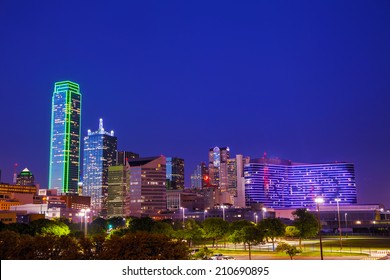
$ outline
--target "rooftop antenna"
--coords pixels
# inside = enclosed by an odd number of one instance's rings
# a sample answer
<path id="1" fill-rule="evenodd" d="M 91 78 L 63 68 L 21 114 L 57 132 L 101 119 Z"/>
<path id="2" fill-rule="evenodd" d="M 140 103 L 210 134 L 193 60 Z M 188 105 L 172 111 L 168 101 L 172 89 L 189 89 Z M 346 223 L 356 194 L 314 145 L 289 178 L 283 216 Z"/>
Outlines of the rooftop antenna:
<path id="1" fill-rule="evenodd" d="M 102 133 L 104 132 L 103 124 L 103 120 L 101 117 L 99 120 L 99 132 Z"/>

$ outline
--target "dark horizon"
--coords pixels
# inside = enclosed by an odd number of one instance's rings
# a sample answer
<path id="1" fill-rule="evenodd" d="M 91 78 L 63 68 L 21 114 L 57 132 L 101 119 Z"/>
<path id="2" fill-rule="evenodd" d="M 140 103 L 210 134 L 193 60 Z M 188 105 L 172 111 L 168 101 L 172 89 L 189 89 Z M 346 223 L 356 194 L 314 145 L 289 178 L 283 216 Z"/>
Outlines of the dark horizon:
<path id="1" fill-rule="evenodd" d="M 164 155 L 185 158 L 186 187 L 196 164 L 207 161 L 208 149 L 217 146 L 230 146 L 231 153 L 258 158 L 266 151 L 268 156 L 308 163 L 341 161 L 355 163 L 358 203 L 381 203 L 390 208 L 390 129 L 390 111 L 387 107 L 390 102 L 390 1 L 342 1 L 334 2 L 322 1 L 278 2 L 250 1 L 242 4 L 231 1 L 162 2 L 158 1 L 138 2 L 119 1 L 114 4 L 82 1 L 22 3 L 7 0 L 0 3 L 0 61 L 0 91 L 2 97 L 0 151 L 0 166 L 3 181 L 11 183 L 14 163 L 19 163 L 18 173 L 27 166 L 43 188 L 48 184 L 50 136 L 51 100 L 55 81 L 68 80 L 78 83 L 83 97 L 81 130 L 83 139 L 89 129 L 95 132 L 102 117 L 106 131 L 114 130 L 118 140 L 118 149 L 139 153 L 141 157 Z"/>

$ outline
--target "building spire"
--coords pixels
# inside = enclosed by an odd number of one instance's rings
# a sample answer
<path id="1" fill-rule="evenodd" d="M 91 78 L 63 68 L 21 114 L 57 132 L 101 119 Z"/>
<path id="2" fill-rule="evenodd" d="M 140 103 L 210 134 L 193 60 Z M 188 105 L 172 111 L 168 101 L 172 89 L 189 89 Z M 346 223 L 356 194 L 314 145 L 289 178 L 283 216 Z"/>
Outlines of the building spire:
<path id="1" fill-rule="evenodd" d="M 99 120 L 99 133 L 104 133 L 103 123 L 103 119 L 101 117 Z"/>

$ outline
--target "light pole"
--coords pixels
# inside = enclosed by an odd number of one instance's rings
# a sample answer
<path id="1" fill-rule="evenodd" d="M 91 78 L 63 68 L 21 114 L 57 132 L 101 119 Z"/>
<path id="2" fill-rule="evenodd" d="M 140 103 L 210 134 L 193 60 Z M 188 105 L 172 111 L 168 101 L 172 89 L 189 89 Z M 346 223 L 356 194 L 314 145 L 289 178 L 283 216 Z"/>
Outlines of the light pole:
<path id="1" fill-rule="evenodd" d="M 204 211 L 204 222 L 206 218 L 206 213 L 209 211 L 205 210 Z"/>
<path id="2" fill-rule="evenodd" d="M 256 213 L 255 218 L 255 222 L 257 225 L 258 221 L 258 215 Z"/>
<path id="3" fill-rule="evenodd" d="M 342 199 L 336 198 L 335 200 L 337 204 L 338 218 L 338 226 L 340 241 L 340 252 L 342 249 L 342 236 L 341 227 L 340 212 L 339 203 L 341 200 Z"/>
<path id="4" fill-rule="evenodd" d="M 263 221 L 265 218 L 265 214 L 267 210 L 264 206 L 262 209 L 262 217 Z"/>
<path id="5" fill-rule="evenodd" d="M 223 215 L 223 219 L 225 222 L 225 206 L 224 205 L 220 206 L 222 207 Z"/>
<path id="6" fill-rule="evenodd" d="M 85 239 L 87 236 L 87 213 L 91 211 L 88 207 L 87 209 L 81 209 L 81 215 L 84 216 L 84 220 L 85 224 L 84 233 Z"/>
<path id="7" fill-rule="evenodd" d="M 347 232 L 347 215 L 349 214 L 345 213 L 345 226 Z"/>
<path id="8" fill-rule="evenodd" d="M 315 200 L 315 202 L 317 205 L 318 225 L 319 223 L 319 232 L 320 248 L 321 260 L 323 260 L 323 254 L 322 239 L 321 226 L 320 209 L 319 204 L 323 203 L 324 201 L 324 199 L 320 197 L 317 197 Z"/>

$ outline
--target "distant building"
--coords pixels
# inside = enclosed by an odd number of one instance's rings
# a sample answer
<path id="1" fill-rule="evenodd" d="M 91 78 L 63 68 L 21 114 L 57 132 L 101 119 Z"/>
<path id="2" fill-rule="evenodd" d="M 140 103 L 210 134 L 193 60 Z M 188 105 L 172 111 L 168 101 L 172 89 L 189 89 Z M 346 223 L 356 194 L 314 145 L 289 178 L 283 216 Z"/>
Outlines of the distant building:
<path id="1" fill-rule="evenodd" d="M 23 169 L 17 177 L 16 180 L 16 185 L 30 186 L 34 186 L 35 184 L 34 175 L 26 168 L 24 169 Z"/>
<path id="2" fill-rule="evenodd" d="M 130 199 L 129 195 L 130 191 L 130 172 L 128 164 L 125 166 L 121 165 L 115 166 L 110 166 L 108 172 L 108 196 L 107 203 L 108 211 L 107 216 L 108 218 L 117 217 L 125 217 L 130 215 Z"/>
<path id="3" fill-rule="evenodd" d="M 115 164 L 113 165 L 121 165 L 125 166 L 127 161 L 131 159 L 134 159 L 139 158 L 139 154 L 133 152 L 127 151 L 117 151 L 116 154 L 115 160 Z"/>
<path id="4" fill-rule="evenodd" d="M 166 160 L 166 184 L 167 190 L 184 190 L 184 159 L 179 158 L 175 157 L 167 157 Z"/>
<path id="5" fill-rule="evenodd" d="M 251 160 L 244 168 L 246 206 L 262 203 L 265 207 L 270 207 L 275 209 L 282 208 L 309 208 L 315 206 L 315 197 L 322 197 L 325 201 L 325 205 L 330 205 L 335 203 L 334 198 L 340 198 L 340 205 L 357 204 L 357 199 L 354 164 L 350 163 L 338 163 L 310 164 L 294 163 L 287 160 L 275 159 L 263 158 Z"/>
<path id="6" fill-rule="evenodd" d="M 37 187 L 35 186 L 25 185 L 27 186 L 21 185 L 14 185 L 2 183 L 0 183 L 0 193 L 25 193 L 36 194 L 37 192 Z"/>
<path id="7" fill-rule="evenodd" d="M 200 189 L 208 187 L 210 182 L 209 177 L 209 173 L 207 165 L 203 162 L 198 165 L 197 165 L 195 169 L 191 175 L 191 188 L 194 189 Z"/>
<path id="8" fill-rule="evenodd" d="M 78 189 L 80 166 L 80 135 L 81 113 L 81 95 L 79 85 L 70 81 L 55 82 L 55 85 L 52 100 L 51 135 L 49 173 L 49 180 L 48 189 L 57 189 L 59 193 L 77 193 Z"/>
<path id="9" fill-rule="evenodd" d="M 129 194 L 130 202 L 129 201 L 130 209 L 130 216 L 141 216 L 156 213 L 160 211 L 166 210 L 166 159 L 162 156 L 154 157 L 134 159 L 128 161 L 130 168 L 130 190 Z"/>
<path id="10" fill-rule="evenodd" d="M 209 150 L 209 165 L 208 163 L 210 185 L 216 186 L 223 192 L 227 191 L 228 187 L 228 160 L 230 157 L 230 151 L 229 147 L 215 147 L 210 149 Z"/>
<path id="11" fill-rule="evenodd" d="M 83 196 L 91 196 L 91 205 L 92 211 L 95 211 L 96 215 L 99 216 L 106 217 L 107 213 L 107 208 L 108 168 L 113 165 L 116 159 L 117 141 L 113 131 L 109 132 L 104 131 L 103 120 L 99 119 L 99 128 L 95 133 L 88 129 L 88 134 L 84 139 L 84 150 L 83 173 Z"/>

